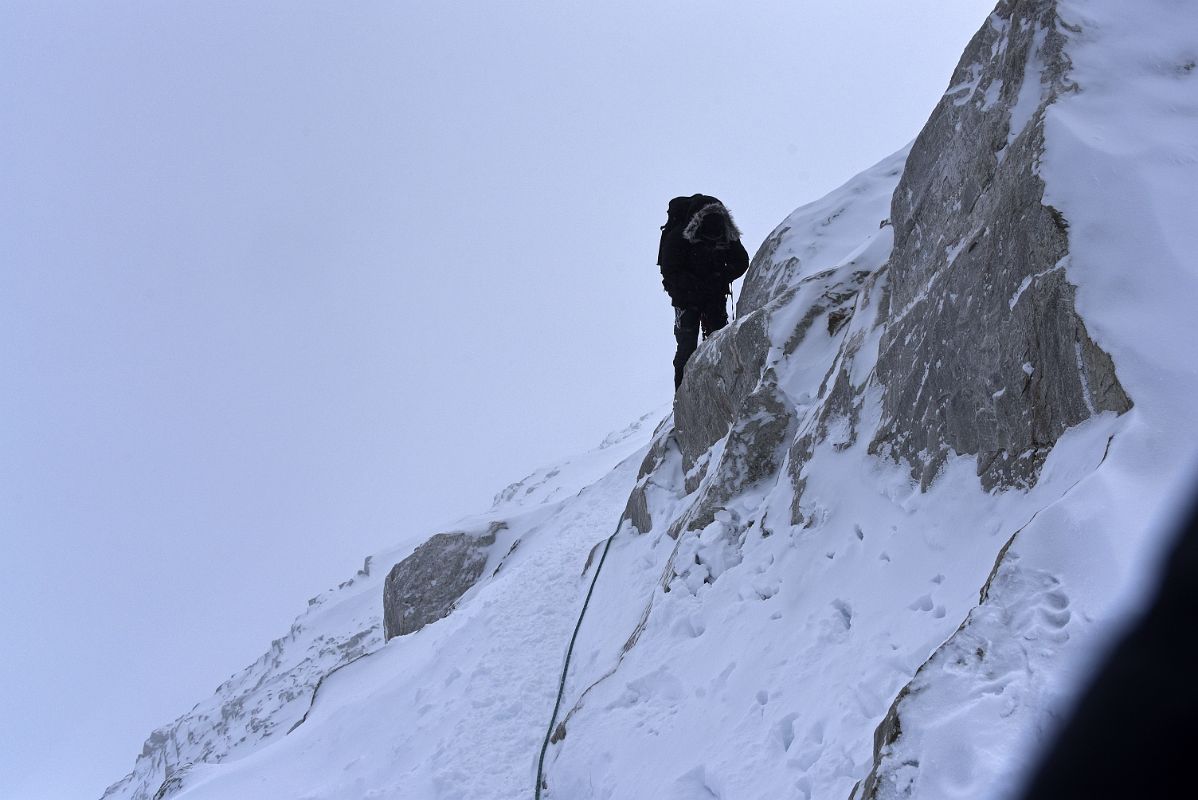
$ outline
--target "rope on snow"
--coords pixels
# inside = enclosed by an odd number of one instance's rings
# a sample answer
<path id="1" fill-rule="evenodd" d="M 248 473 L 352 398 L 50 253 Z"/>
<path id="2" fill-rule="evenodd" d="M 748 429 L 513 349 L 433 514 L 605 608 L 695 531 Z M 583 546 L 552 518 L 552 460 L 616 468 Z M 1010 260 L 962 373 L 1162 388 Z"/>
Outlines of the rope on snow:
<path id="1" fill-rule="evenodd" d="M 600 573 L 613 540 L 619 532 L 624 521 L 622 518 L 615 531 L 607 540 L 585 599 L 567 650 L 561 674 L 557 696 L 552 714 L 539 755 L 535 791 L 535 799 L 540 800 L 544 781 L 544 761 L 557 719 L 564 693 L 566 679 L 576 640 L 586 613 Z"/>

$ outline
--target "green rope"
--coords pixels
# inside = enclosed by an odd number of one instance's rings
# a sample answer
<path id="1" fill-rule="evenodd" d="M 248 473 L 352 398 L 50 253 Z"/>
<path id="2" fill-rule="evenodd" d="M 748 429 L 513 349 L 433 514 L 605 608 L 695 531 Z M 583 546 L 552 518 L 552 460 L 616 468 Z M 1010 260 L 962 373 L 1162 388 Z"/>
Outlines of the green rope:
<path id="1" fill-rule="evenodd" d="M 578 635 L 601 570 L 613 540 L 620 530 L 619 524 L 616 531 L 608 538 L 597 567 L 568 647 L 561 675 L 557 697 L 551 718 L 540 752 L 536 781 L 535 796 L 536 800 L 540 800 L 542 791 L 544 770 L 544 761 L 560 708 L 564 693 L 567 673 L 575 644 Z"/>

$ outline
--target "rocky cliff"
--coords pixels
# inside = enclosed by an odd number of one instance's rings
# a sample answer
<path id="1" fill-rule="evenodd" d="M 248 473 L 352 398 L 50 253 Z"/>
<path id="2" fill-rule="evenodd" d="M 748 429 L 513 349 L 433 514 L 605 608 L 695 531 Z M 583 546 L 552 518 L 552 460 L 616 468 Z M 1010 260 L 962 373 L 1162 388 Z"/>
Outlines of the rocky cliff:
<path id="1" fill-rule="evenodd" d="M 355 581 L 319 603 L 266 658 L 222 687 L 217 697 L 151 738 L 132 775 L 109 790 L 109 798 L 529 797 L 537 753 L 560 685 L 563 701 L 548 747 L 542 791 L 550 798 L 996 798 L 1010 796 L 1089 663 L 1143 587 L 1162 519 L 1198 440 L 1189 406 L 1198 382 L 1188 350 L 1198 292 L 1197 241 L 1186 216 L 1198 181 L 1198 95 L 1193 89 L 1198 11 L 1162 0 L 1128 11 L 1114 0 L 1003 0 L 973 39 L 924 129 L 910 146 L 782 221 L 753 258 L 733 324 L 699 347 L 668 416 L 651 433 L 645 419 L 584 458 L 543 470 L 500 494 L 495 507 L 414 548 L 378 555 Z M 568 670 L 561 659 L 592 581 L 594 589 Z"/>
<path id="2" fill-rule="evenodd" d="M 890 207 L 896 242 L 888 264 L 889 309 L 877 362 L 877 379 L 884 388 L 883 419 L 870 448 L 907 462 L 926 488 L 951 453 L 976 455 L 978 473 L 987 488 L 1032 485 L 1048 452 L 1066 429 L 1104 411 L 1126 412 L 1132 404 L 1118 381 L 1111 358 L 1093 342 L 1074 306 L 1075 289 L 1066 277 L 1070 259 L 1067 216 L 1046 202 L 1038 164 L 1044 150 L 1044 113 L 1063 93 L 1074 91 L 1064 46 L 1067 33 L 1058 16 L 1056 2 L 1003 2 L 968 46 L 946 92 L 913 147 Z"/>
<path id="3" fill-rule="evenodd" d="M 1054 0 L 1002 1 L 970 44 L 932 116 L 910 148 L 785 220 L 757 252 L 734 323 L 697 353 L 675 403 L 673 429 L 659 432 L 625 515 L 641 536 L 615 552 L 608 606 L 590 612 L 567 683 L 567 712 L 554 737 L 545 789 L 554 797 L 596 796 L 865 798 L 1003 796 L 1064 707 L 1079 665 L 1106 634 L 1138 564 L 1155 546 L 1150 520 L 1194 447 L 1194 428 L 1143 369 L 1190 332 L 1168 324 L 1149 345 L 1144 330 L 1156 317 L 1153 286 L 1119 292 L 1140 236 L 1122 221 L 1142 214 L 1129 197 L 1106 199 L 1101 214 L 1085 194 L 1106 191 L 1079 179 L 1099 156 L 1073 139 L 1051 140 L 1052 123 L 1090 103 L 1091 141 L 1119 123 L 1119 92 L 1147 91 L 1153 115 L 1184 93 L 1185 49 L 1174 35 L 1171 55 L 1133 90 L 1119 83 L 1154 59 L 1145 27 L 1162 33 L 1177 22 L 1178 7 L 1163 4 L 1137 21 Z M 1174 253 L 1152 277 L 1194 297 L 1194 265 Z M 1151 151 L 1183 159 L 1172 129 L 1121 152 L 1124 171 Z M 1136 381 L 1124 382 L 1120 360 L 1091 335 L 1075 280 L 1090 283 L 1089 308 Z M 1123 73 L 1097 71 L 1102 49 L 1121 53 Z M 1174 190 L 1137 186 L 1136 202 L 1161 203 Z M 1181 431 L 1180 443 L 1141 438 L 1148 427 Z M 1076 233 L 1105 225 L 1106 252 Z M 640 605 L 610 598 L 612 593 L 647 598 Z M 1086 53 L 1089 70 L 1075 70 L 1074 53 Z M 1045 182 L 1057 163 L 1068 181 Z M 1141 399 L 1154 410 L 1129 414 Z"/>

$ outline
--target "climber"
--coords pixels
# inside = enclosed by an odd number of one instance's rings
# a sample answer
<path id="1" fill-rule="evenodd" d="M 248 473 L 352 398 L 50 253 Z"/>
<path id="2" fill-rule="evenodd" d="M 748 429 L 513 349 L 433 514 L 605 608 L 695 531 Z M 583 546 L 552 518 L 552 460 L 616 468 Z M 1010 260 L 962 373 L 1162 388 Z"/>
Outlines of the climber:
<path id="1" fill-rule="evenodd" d="M 677 349 L 674 359 L 675 390 L 681 385 L 686 362 L 697 348 L 700 329 L 705 339 L 728 323 L 727 296 L 731 294 L 731 283 L 748 271 L 748 253 L 740 241 L 740 232 L 725 206 L 715 197 L 696 194 L 688 197 L 676 197 L 669 202 L 666 223 L 662 228 L 658 259 L 665 291 L 669 294 L 675 314 L 674 327 Z"/>

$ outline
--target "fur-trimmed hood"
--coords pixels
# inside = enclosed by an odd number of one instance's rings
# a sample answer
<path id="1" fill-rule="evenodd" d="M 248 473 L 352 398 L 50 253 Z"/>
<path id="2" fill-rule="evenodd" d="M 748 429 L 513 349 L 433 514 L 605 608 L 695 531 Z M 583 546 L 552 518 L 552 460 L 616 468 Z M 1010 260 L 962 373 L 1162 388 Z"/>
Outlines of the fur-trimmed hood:
<path id="1" fill-rule="evenodd" d="M 721 202 L 715 201 L 703 205 L 694 212 L 682 232 L 685 239 L 692 243 L 697 243 L 701 240 L 700 231 L 708 217 L 715 215 L 721 217 L 724 223 L 724 230 L 718 238 L 730 242 L 739 241 L 741 233 L 727 208 Z"/>

